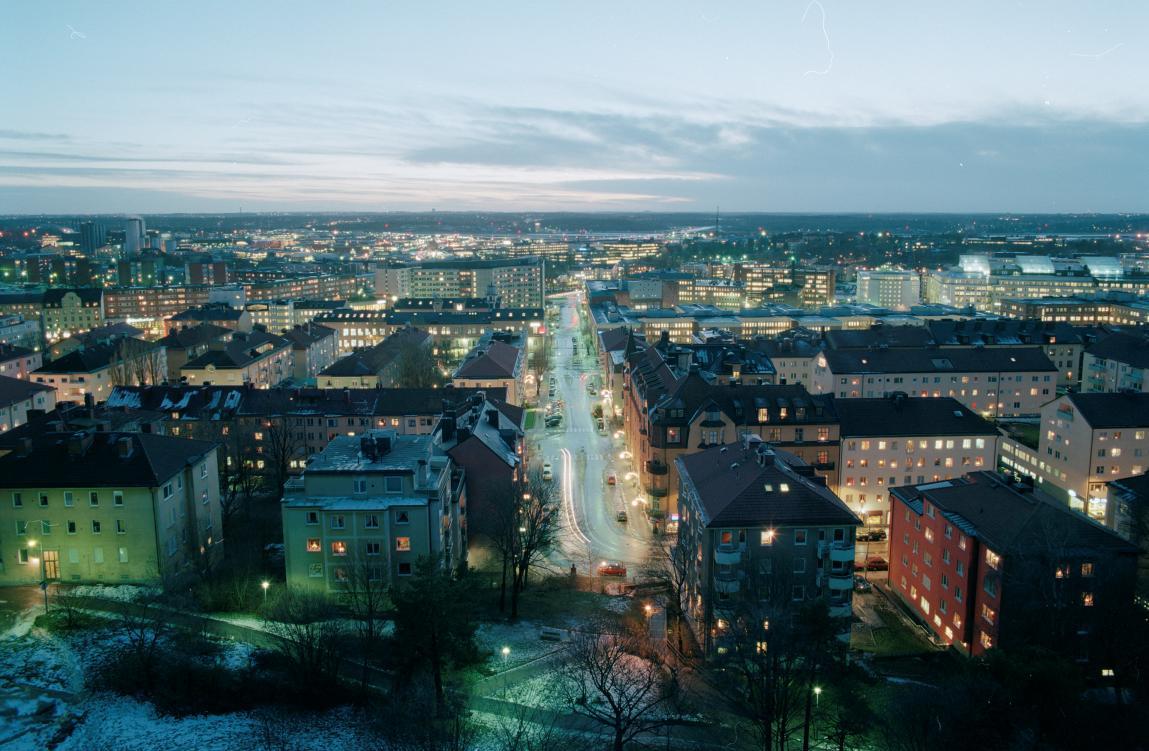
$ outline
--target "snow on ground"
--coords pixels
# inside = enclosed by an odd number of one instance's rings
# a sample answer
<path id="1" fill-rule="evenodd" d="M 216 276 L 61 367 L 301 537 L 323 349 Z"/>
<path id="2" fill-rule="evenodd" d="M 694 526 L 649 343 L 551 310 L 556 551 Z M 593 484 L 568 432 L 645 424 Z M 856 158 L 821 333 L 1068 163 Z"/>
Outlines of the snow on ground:
<path id="1" fill-rule="evenodd" d="M 561 682 L 553 673 L 549 672 L 520 682 L 514 683 L 506 688 L 505 692 L 498 689 L 491 691 L 491 696 L 531 708 L 542 708 L 560 711 L 567 709 L 562 698 L 562 687 Z"/>
<path id="2" fill-rule="evenodd" d="M 629 611 L 634 600 L 628 596 L 613 596 L 606 598 L 603 605 L 604 609 L 620 614 L 624 614 Z"/>
<path id="3" fill-rule="evenodd" d="M 60 593 L 68 596 L 97 598 L 125 602 L 131 602 L 143 597 L 157 595 L 160 591 L 154 588 L 131 585 L 81 585 L 67 588 Z"/>
<path id="4" fill-rule="evenodd" d="M 541 640 L 542 627 L 530 622 L 514 623 L 482 623 L 476 631 L 476 642 L 480 649 L 490 653 L 486 665 L 490 670 L 498 672 L 526 663 L 562 648 L 562 643 Z M 510 651 L 504 663 L 502 652 L 503 647 L 509 647 Z"/>
<path id="5" fill-rule="evenodd" d="M 10 638 L 20 637 L 26 635 L 31 629 L 36 616 L 36 612 L 33 608 L 22 611 L 15 616 L 14 623 L 7 630 L 0 634 L 0 641 Z"/>

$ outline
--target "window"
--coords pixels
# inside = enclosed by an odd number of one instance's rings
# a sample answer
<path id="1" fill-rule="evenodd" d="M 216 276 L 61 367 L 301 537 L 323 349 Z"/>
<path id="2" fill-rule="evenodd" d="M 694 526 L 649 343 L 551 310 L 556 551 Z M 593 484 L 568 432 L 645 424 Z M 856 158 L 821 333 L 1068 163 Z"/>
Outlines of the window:
<path id="1" fill-rule="evenodd" d="M 365 517 L 364 524 L 365 528 L 371 529 L 375 529 L 379 527 L 379 520 L 378 515 L 374 514 L 367 514 Z"/>
<path id="2" fill-rule="evenodd" d="M 118 561 L 123 564 L 128 563 L 128 549 L 122 546 L 118 548 Z"/>
<path id="3" fill-rule="evenodd" d="M 91 507 L 95 507 L 99 506 L 99 495 L 97 491 L 89 491 L 89 503 Z M 166 499 L 169 496 L 165 496 Z"/>
<path id="4" fill-rule="evenodd" d="M 371 556 L 377 556 L 381 555 L 381 543 L 376 542 L 366 543 L 366 555 Z"/>
<path id="5" fill-rule="evenodd" d="M 792 599 L 795 601 L 801 601 L 805 599 L 805 585 L 796 585 L 792 587 Z"/>
<path id="6" fill-rule="evenodd" d="M 404 511 L 398 511 L 396 514 L 396 524 L 409 524 L 409 516 L 408 512 Z"/>
<path id="7" fill-rule="evenodd" d="M 807 530 L 803 529 L 796 529 L 794 532 L 794 544 L 797 546 L 806 545 L 807 541 Z"/>
<path id="8" fill-rule="evenodd" d="M 319 538 L 308 538 L 306 544 L 306 550 L 310 553 L 317 553 L 322 552 L 321 542 Z"/>
<path id="9" fill-rule="evenodd" d="M 318 511 L 307 511 L 306 514 L 306 519 L 305 523 L 308 525 L 317 525 L 319 521 Z"/>
<path id="10" fill-rule="evenodd" d="M 363 494 L 367 492 L 367 482 L 366 478 L 354 478 L 354 493 L 359 494 Z"/>
<path id="11" fill-rule="evenodd" d="M 955 571 L 958 576 L 964 576 L 964 563 L 958 560 L 955 564 Z"/>
<path id="12" fill-rule="evenodd" d="M 18 492 L 13 492 L 12 495 L 13 508 L 23 508 L 22 494 Z"/>
<path id="13" fill-rule="evenodd" d="M 988 650 L 993 647 L 993 640 L 991 636 L 983 630 L 980 634 L 980 642 L 983 649 Z"/>
<path id="14" fill-rule="evenodd" d="M 126 530 L 124 520 L 118 518 L 115 522 L 116 534 L 126 534 Z"/>
<path id="15" fill-rule="evenodd" d="M 163 486 L 162 492 L 164 500 L 168 500 L 172 498 L 174 494 L 174 489 L 172 483 L 168 483 Z"/>
<path id="16" fill-rule="evenodd" d="M 409 537 L 396 537 L 396 550 L 400 552 L 406 552 L 411 550 L 411 543 Z"/>
<path id="17" fill-rule="evenodd" d="M 773 545 L 776 535 L 775 530 L 769 529 L 760 531 L 760 545 L 765 546 Z"/>
<path id="18" fill-rule="evenodd" d="M 795 558 L 793 561 L 793 573 L 806 573 L 806 559 L 802 558 Z"/>
<path id="19" fill-rule="evenodd" d="M 323 576 L 323 563 L 310 563 L 308 569 L 308 573 L 309 577 L 316 578 Z"/>
<path id="20" fill-rule="evenodd" d="M 680 429 L 675 427 L 668 427 L 666 433 L 666 442 L 669 444 L 676 444 L 680 443 L 681 435 Z"/>
<path id="21" fill-rule="evenodd" d="M 75 520 L 68 520 L 66 523 L 66 528 L 67 534 L 71 535 L 76 534 L 77 530 L 77 526 Z"/>
<path id="22" fill-rule="evenodd" d="M 104 555 L 102 547 L 95 547 L 93 550 L 93 562 L 99 564 L 104 563 Z M 169 544 L 170 553 L 174 553 L 174 545 Z M 170 539 L 168 543 L 174 543 L 174 539 Z"/>
<path id="23" fill-rule="evenodd" d="M 1083 562 L 1080 569 L 1082 577 L 1086 578 L 1093 577 L 1094 573 L 1094 564 L 1091 562 Z"/>
<path id="24" fill-rule="evenodd" d="M 347 550 L 346 542 L 341 540 L 331 541 L 331 552 L 333 556 L 340 556 L 338 557 L 346 556 Z"/>
<path id="25" fill-rule="evenodd" d="M 400 562 L 398 565 L 398 576 L 410 576 L 412 572 L 412 567 L 411 563 L 405 562 Z"/>
<path id="26" fill-rule="evenodd" d="M 1092 592 L 1082 592 L 1082 605 L 1085 607 L 1092 607 L 1094 604 L 1094 596 Z"/>
<path id="27" fill-rule="evenodd" d="M 991 625 L 995 623 L 996 611 L 984 603 L 981 608 L 981 615 L 984 620 Z"/>
<path id="28" fill-rule="evenodd" d="M 72 507 L 74 504 L 74 495 L 72 491 L 66 491 L 63 493 L 64 507 Z"/>
<path id="29" fill-rule="evenodd" d="M 962 601 L 962 590 L 960 585 L 955 585 L 954 590 L 954 595 L 955 601 L 960 602 Z"/>
<path id="30" fill-rule="evenodd" d="M 995 598 L 997 594 L 996 587 L 996 576 L 987 575 L 983 582 L 983 589 L 987 595 Z"/>
<path id="31" fill-rule="evenodd" d="M 121 491 L 113 491 L 113 505 L 122 507 L 124 504 L 124 493 Z"/>
<path id="32" fill-rule="evenodd" d="M 985 552 L 985 562 L 991 569 L 998 570 L 1000 567 L 1001 561 L 1000 556 L 995 553 L 991 550 L 987 548 Z"/>
<path id="33" fill-rule="evenodd" d="M 384 478 L 384 488 L 386 493 L 397 494 L 403 492 L 403 478 L 399 476 L 388 476 Z"/>
<path id="34" fill-rule="evenodd" d="M 49 503 L 48 493 L 39 493 L 38 499 L 40 507 L 48 507 Z"/>
<path id="35" fill-rule="evenodd" d="M 91 530 L 93 534 L 100 534 L 102 530 L 102 526 L 100 520 L 92 520 L 91 525 Z"/>
<path id="36" fill-rule="evenodd" d="M 330 529 L 345 529 L 345 516 L 341 514 L 337 514 L 330 517 Z"/>

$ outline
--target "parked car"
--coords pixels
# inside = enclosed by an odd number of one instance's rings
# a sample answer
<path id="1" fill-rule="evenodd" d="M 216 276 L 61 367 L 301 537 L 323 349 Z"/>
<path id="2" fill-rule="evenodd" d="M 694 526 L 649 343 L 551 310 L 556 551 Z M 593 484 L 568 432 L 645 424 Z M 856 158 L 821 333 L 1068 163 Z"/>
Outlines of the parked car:
<path id="1" fill-rule="evenodd" d="M 628 517 L 627 513 L 624 509 L 623 511 L 619 511 L 616 515 L 616 521 L 623 523 L 628 523 Z"/>
<path id="2" fill-rule="evenodd" d="M 552 466 L 550 462 L 546 462 L 543 466 L 542 473 L 542 479 L 549 482 L 553 480 L 553 473 Z"/>
<path id="3" fill-rule="evenodd" d="M 607 476 L 607 484 L 613 486 L 617 484 L 617 479 L 615 474 L 612 473 Z"/>
<path id="4" fill-rule="evenodd" d="M 879 556 L 869 556 L 865 562 L 865 569 L 869 571 L 888 571 L 889 566 L 887 560 Z"/>
<path id="5" fill-rule="evenodd" d="M 619 562 L 611 562 L 603 561 L 600 565 L 598 570 L 599 576 L 625 577 L 628 573 L 625 565 Z"/>
<path id="6" fill-rule="evenodd" d="M 561 414 L 553 414 L 545 418 L 545 427 L 552 428 L 561 426 L 563 418 Z"/>
<path id="7" fill-rule="evenodd" d="M 868 530 L 857 534 L 856 539 L 858 541 L 869 541 L 876 542 L 885 540 L 887 536 L 885 530 Z"/>
<path id="8" fill-rule="evenodd" d="M 854 575 L 854 588 L 855 592 L 864 593 L 872 591 L 872 584 L 861 575 Z"/>

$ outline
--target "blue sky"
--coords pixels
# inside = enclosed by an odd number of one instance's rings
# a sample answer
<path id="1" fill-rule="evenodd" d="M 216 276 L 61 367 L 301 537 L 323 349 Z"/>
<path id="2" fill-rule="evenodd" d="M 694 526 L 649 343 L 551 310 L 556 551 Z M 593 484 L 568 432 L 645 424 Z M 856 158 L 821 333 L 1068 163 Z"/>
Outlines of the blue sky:
<path id="1" fill-rule="evenodd" d="M 1149 211 L 1149 55 L 1140 40 L 1149 37 L 1149 4 L 1142 2 L 886 2 L 842 1 L 725 3 L 627 2 L 281 2 L 107 2 L 4 3 L 0 8 L 0 213 L 391 209 L 590 210 L 857 211 Z"/>

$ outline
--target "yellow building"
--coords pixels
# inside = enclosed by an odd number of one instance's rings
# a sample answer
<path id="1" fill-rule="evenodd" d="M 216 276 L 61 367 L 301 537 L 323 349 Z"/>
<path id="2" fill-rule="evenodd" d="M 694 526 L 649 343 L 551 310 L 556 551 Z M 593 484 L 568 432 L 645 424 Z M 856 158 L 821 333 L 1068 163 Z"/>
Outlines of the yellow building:
<path id="1" fill-rule="evenodd" d="M 160 584 L 173 582 L 194 573 L 206 557 L 212 562 L 222 557 L 222 528 L 216 443 L 149 434 L 84 432 L 52 434 L 24 440 L 16 450 L 0 458 L 0 585 L 29 585 L 45 579 L 67 583 L 95 582 Z"/>

